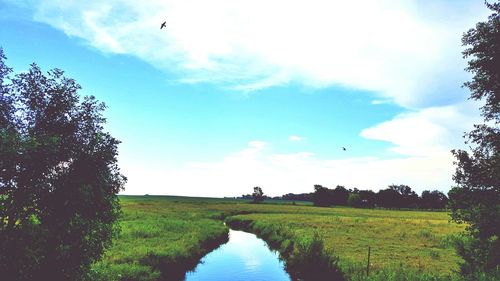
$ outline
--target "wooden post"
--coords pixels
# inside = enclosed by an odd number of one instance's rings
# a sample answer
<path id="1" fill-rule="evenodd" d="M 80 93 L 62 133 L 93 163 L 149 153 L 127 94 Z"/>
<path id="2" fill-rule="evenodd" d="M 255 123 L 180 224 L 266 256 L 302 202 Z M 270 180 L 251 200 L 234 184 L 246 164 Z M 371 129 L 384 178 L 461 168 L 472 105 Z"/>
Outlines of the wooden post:
<path id="1" fill-rule="evenodd" d="M 370 261 L 371 248 L 369 245 L 368 252 L 368 256 L 367 269 L 366 268 L 367 277 L 369 275 Z"/>

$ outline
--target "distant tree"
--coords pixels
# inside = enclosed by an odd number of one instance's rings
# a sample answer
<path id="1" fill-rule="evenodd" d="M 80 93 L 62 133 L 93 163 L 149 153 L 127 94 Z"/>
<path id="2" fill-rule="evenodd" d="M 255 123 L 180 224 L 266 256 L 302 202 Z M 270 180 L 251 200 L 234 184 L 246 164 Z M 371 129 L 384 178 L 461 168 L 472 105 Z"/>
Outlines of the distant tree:
<path id="1" fill-rule="evenodd" d="M 297 194 L 289 193 L 282 196 L 283 201 L 284 200 L 297 201 L 312 201 L 313 193 L 305 193 Z"/>
<path id="2" fill-rule="evenodd" d="M 481 108 L 484 124 L 475 125 L 473 130 L 464 136 L 471 146 L 471 152 L 460 150 L 452 150 L 456 158 L 454 180 L 458 184 L 449 191 L 451 215 L 455 222 L 468 224 L 466 228 L 470 238 L 459 246 L 458 250 L 464 261 L 462 268 L 463 273 L 470 274 L 479 271 L 491 271 L 500 267 L 500 117 L 500 2 L 490 4 L 486 2 L 487 7 L 493 12 L 486 22 L 478 22 L 476 26 L 465 33 L 462 38 L 462 44 L 468 48 L 463 51 L 464 58 L 469 58 L 467 70 L 473 74 L 472 80 L 463 84 L 471 91 L 470 99 L 479 100 L 485 102 Z"/>
<path id="3" fill-rule="evenodd" d="M 401 202 L 402 198 L 399 192 L 393 189 L 389 188 L 386 189 L 380 190 L 379 191 L 376 196 L 377 201 L 376 199 L 377 204 L 379 207 L 390 208 L 400 208 L 401 206 Z"/>
<path id="4" fill-rule="evenodd" d="M 376 196 L 375 192 L 374 192 L 371 190 L 360 190 L 358 194 L 359 194 L 362 203 L 361 207 L 369 208 L 373 208 L 375 204 Z"/>
<path id="5" fill-rule="evenodd" d="M 352 207 L 362 207 L 363 205 L 363 203 L 359 194 L 360 193 L 350 193 L 348 199 L 348 205 Z"/>
<path id="6" fill-rule="evenodd" d="M 313 205 L 322 207 L 331 206 L 333 203 L 333 195 L 332 190 L 329 189 L 320 185 L 314 185 L 313 201 Z"/>
<path id="7" fill-rule="evenodd" d="M 333 199 L 332 197 L 333 202 L 331 202 L 335 205 L 347 205 L 348 202 L 349 192 L 345 187 L 338 185 L 337 186 L 332 192 Z"/>
<path id="8" fill-rule="evenodd" d="M 253 196 L 250 194 L 243 194 L 238 198 L 243 199 L 253 199 Z"/>
<path id="9" fill-rule="evenodd" d="M 409 186 L 405 185 L 390 185 L 389 188 L 395 191 L 400 195 L 398 199 L 396 200 L 395 205 L 396 207 L 403 208 L 417 208 L 418 206 L 418 202 L 419 198 L 418 196 Z"/>
<path id="10" fill-rule="evenodd" d="M 0 280 L 81 280 L 93 262 L 100 258 L 105 248 L 110 245 L 112 236 L 117 230 L 116 221 L 119 214 L 119 205 L 117 194 L 123 187 L 126 180 L 120 173 L 117 164 L 117 140 L 103 130 L 104 119 L 101 112 L 106 108 L 92 96 L 80 100 L 78 93 L 80 86 L 73 80 L 63 76 L 63 71 L 54 68 L 46 75 L 33 63 L 28 71 L 10 78 L 11 69 L 5 65 L 5 57 L 0 47 Z"/>
<path id="11" fill-rule="evenodd" d="M 431 191 L 425 190 L 427 191 L 423 191 L 420 200 L 419 207 L 425 209 L 443 209 L 446 207 L 448 200 L 447 196 L 443 193 L 437 190 Z"/>
<path id="12" fill-rule="evenodd" d="M 253 203 L 261 203 L 264 199 L 264 194 L 261 188 L 257 186 L 253 188 L 255 189 L 254 190 L 252 194 Z"/>

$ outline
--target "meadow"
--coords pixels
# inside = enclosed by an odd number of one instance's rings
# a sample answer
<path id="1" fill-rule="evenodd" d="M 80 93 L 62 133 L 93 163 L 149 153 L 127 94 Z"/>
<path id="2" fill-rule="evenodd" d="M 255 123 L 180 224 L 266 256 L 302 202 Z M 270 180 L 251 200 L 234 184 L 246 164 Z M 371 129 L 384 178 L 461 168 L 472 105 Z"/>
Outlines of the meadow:
<path id="1" fill-rule="evenodd" d="M 316 207 L 301 203 L 289 202 L 254 204 L 244 200 L 178 197 L 170 196 L 120 196 L 123 213 L 120 223 L 121 232 L 102 260 L 93 266 L 90 279 L 97 280 L 174 280 L 182 277 L 185 271 L 193 269 L 201 257 L 227 240 L 227 226 L 222 223 L 227 220 L 228 225 L 244 225 L 250 231 L 256 233 L 268 242 L 279 241 L 279 245 L 288 245 L 289 240 L 301 240 L 315 235 L 321 237 L 325 250 L 338 257 L 338 264 L 349 280 L 453 280 L 457 278 L 460 260 L 453 247 L 453 243 L 465 226 L 450 222 L 447 212 L 434 212 L 399 210 L 363 209 L 343 207 Z M 370 275 L 366 277 L 366 269 L 368 246 L 371 250 Z"/>

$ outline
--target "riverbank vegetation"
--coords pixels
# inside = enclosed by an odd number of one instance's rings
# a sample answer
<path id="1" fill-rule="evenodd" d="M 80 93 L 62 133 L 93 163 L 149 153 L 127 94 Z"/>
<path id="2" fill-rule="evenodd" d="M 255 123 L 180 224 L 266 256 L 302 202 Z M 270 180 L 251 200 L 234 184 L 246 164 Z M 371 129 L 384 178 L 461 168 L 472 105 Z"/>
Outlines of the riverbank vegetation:
<path id="1" fill-rule="evenodd" d="M 445 212 L 406 211 L 341 207 L 327 208 L 303 205 L 283 204 L 274 204 L 266 200 L 263 204 L 250 204 L 250 200 L 199 198 L 160 196 L 121 196 L 120 200 L 124 214 L 120 223 L 122 231 L 102 260 L 92 266 L 92 280 L 172 280 L 172 273 L 169 268 L 188 270 L 193 268 L 202 256 L 227 239 L 227 226 L 223 225 L 224 220 L 251 223 L 253 228 L 248 230 L 252 231 L 270 229 L 282 229 L 272 239 L 264 237 L 271 245 L 273 240 L 280 240 L 280 247 L 285 248 L 293 242 L 311 240 L 317 234 L 321 239 L 325 253 L 332 253 L 332 261 L 336 261 L 348 280 L 379 280 L 380 276 L 386 276 L 385 280 L 399 280 L 397 274 L 412 272 L 420 278 L 406 280 L 451 280 L 458 277 L 460 259 L 453 247 L 455 239 L 459 239 L 464 226 L 449 222 L 449 215 Z M 370 279 L 365 279 L 368 245 L 372 249 L 370 267 Z"/>

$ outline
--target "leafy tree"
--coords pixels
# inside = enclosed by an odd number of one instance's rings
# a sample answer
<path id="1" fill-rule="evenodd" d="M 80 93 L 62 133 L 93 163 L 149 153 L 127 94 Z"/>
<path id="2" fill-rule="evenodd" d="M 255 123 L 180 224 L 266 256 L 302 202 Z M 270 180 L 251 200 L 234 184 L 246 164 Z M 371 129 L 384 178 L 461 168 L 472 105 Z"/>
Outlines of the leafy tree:
<path id="1" fill-rule="evenodd" d="M 401 205 L 401 196 L 396 190 L 389 188 L 381 190 L 380 189 L 376 196 L 377 200 L 377 205 L 381 207 L 388 208 L 399 208 Z"/>
<path id="2" fill-rule="evenodd" d="M 264 199 L 264 194 L 261 188 L 257 186 L 253 188 L 255 189 L 254 190 L 252 194 L 253 202 L 254 203 L 259 203 L 263 201 Z"/>
<path id="3" fill-rule="evenodd" d="M 409 186 L 405 185 L 390 185 L 389 188 L 395 191 L 399 194 L 399 198 L 397 199 L 395 203 L 396 207 L 403 208 L 417 208 L 417 203 L 419 198 L 418 196 Z"/>
<path id="4" fill-rule="evenodd" d="M 318 206 L 323 207 L 329 206 L 333 204 L 333 197 L 332 190 L 329 189 L 320 185 L 314 185 L 315 190 L 313 194 L 313 202 L 314 206 Z"/>
<path id="5" fill-rule="evenodd" d="M 345 187 L 338 185 L 332 192 L 333 200 L 333 204 L 336 205 L 347 205 L 348 202 L 349 192 Z"/>
<path id="6" fill-rule="evenodd" d="M 422 194 L 419 205 L 420 208 L 429 209 L 443 209 L 447 206 L 448 199 L 445 194 L 437 190 L 431 191 L 426 190 L 422 192 Z"/>
<path id="7" fill-rule="evenodd" d="M 348 197 L 348 205 L 352 207 L 362 207 L 363 203 L 359 194 L 360 193 L 350 193 Z"/>
<path id="8" fill-rule="evenodd" d="M 376 199 L 376 193 L 371 190 L 360 190 L 359 193 L 360 198 L 362 203 L 361 207 L 366 207 L 370 208 L 374 207 Z"/>
<path id="9" fill-rule="evenodd" d="M 467 242 L 457 247 L 465 262 L 461 270 L 467 274 L 479 271 L 490 271 L 500 266 L 500 110 L 500 2 L 490 4 L 486 2 L 487 7 L 493 12 L 486 22 L 478 22 L 476 26 L 465 33 L 462 38 L 462 44 L 467 47 L 463 52 L 464 58 L 469 58 L 467 70 L 473 74 L 472 80 L 463 84 L 471 91 L 470 99 L 483 101 L 485 105 L 480 108 L 484 119 L 484 124 L 475 125 L 473 130 L 464 136 L 471 147 L 471 151 L 457 150 L 452 151 L 456 158 L 454 180 L 458 184 L 449 191 L 451 215 L 454 221 L 467 224 L 467 230 L 470 236 Z"/>
<path id="10" fill-rule="evenodd" d="M 312 199 L 313 193 L 307 193 L 297 194 L 289 193 L 282 196 L 283 201 L 284 200 L 297 201 L 312 201 Z"/>
<path id="11" fill-rule="evenodd" d="M 46 75 L 33 63 L 28 71 L 10 78 L 11 70 L 5 64 L 5 56 L 0 48 L 0 271 L 2 280 L 81 280 L 93 262 L 100 258 L 105 248 L 110 245 L 112 236 L 117 230 L 115 223 L 119 214 L 118 192 L 122 189 L 126 179 L 119 171 L 116 158 L 118 141 L 103 130 L 104 119 L 102 115 L 105 105 L 99 102 L 92 96 L 80 100 L 78 93 L 80 86 L 72 79 L 66 78 L 61 70 L 53 69 Z"/>

